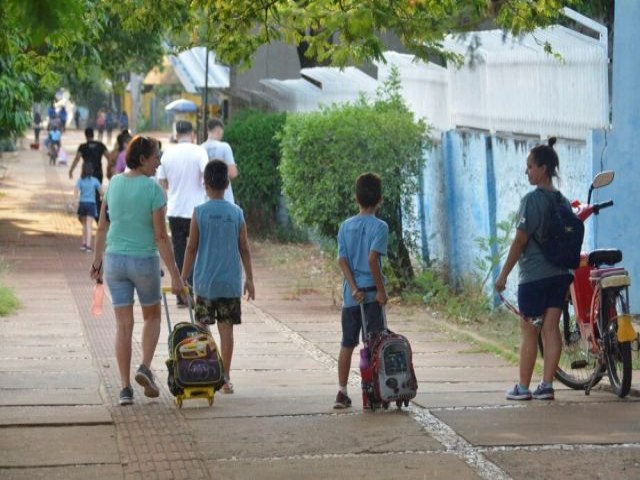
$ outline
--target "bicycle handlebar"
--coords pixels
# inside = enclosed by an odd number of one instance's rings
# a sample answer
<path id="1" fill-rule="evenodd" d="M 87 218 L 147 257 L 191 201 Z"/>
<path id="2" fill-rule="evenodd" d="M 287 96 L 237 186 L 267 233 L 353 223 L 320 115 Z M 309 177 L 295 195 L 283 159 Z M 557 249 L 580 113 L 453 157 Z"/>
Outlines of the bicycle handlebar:
<path id="1" fill-rule="evenodd" d="M 601 209 L 608 208 L 612 206 L 613 206 L 614 202 L 611 200 L 596 204 L 593 205 L 593 210 L 595 214 L 598 214 Z"/>

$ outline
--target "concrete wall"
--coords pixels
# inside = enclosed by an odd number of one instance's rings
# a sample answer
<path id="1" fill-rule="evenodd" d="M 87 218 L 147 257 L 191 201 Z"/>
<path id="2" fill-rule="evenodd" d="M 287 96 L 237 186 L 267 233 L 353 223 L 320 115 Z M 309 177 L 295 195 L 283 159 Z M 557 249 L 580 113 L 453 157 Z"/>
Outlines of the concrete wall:
<path id="1" fill-rule="evenodd" d="M 640 90 L 640 65 L 637 48 L 637 26 L 640 21 L 640 2 L 629 0 L 615 2 L 614 42 L 612 92 L 612 130 L 607 133 L 595 132 L 593 138 L 593 170 L 602 168 L 616 170 L 616 177 L 613 184 L 600 192 L 598 202 L 611 198 L 615 203 L 614 207 L 603 212 L 597 220 L 595 241 L 598 247 L 614 247 L 623 250 L 623 264 L 630 272 L 632 277 L 631 298 L 631 312 L 640 312 L 640 250 L 637 243 L 640 236 L 640 223 L 636 217 L 640 201 L 640 189 L 638 185 L 640 158 L 640 98 L 637 94 Z"/>
<path id="2" fill-rule="evenodd" d="M 443 134 L 441 143 L 428 152 L 423 174 L 423 193 L 418 203 L 424 219 L 423 234 L 423 251 L 428 250 L 430 261 L 447 267 L 453 280 L 463 278 L 474 272 L 485 274 L 477 270 L 477 260 L 491 253 L 478 246 L 477 238 L 487 239 L 498 234 L 498 223 L 505 221 L 518 210 L 521 197 L 532 189 L 525 174 L 527 152 L 540 141 L 527 138 L 491 135 L 483 132 L 459 130 L 453 130 Z M 560 159 L 560 180 L 557 185 L 567 198 L 585 200 L 592 177 L 592 145 L 587 142 L 565 141 L 561 140 L 555 145 Z M 515 299 L 518 274 L 517 266 L 509 277 L 508 294 Z M 592 243 L 593 229 L 588 221 L 586 228 L 585 248 Z M 493 273 L 494 279 L 498 272 L 498 267 Z M 492 280 L 486 290 L 491 291 Z"/>

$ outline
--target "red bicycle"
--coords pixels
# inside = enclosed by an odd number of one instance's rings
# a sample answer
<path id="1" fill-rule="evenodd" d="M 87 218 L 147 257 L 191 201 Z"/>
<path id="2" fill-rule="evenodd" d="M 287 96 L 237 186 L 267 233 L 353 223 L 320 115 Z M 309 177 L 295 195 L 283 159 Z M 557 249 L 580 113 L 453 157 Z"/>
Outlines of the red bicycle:
<path id="1" fill-rule="evenodd" d="M 630 390 L 632 374 L 632 343 L 638 342 L 638 336 L 633 328 L 629 311 L 629 299 L 628 288 L 632 282 L 628 273 L 623 267 L 616 266 L 622 259 L 622 252 L 617 249 L 599 249 L 582 253 L 580 265 L 574 272 L 575 277 L 570 289 L 570 295 L 563 310 L 560 324 L 563 346 L 561 358 L 555 377 L 563 384 L 574 389 L 584 389 L 586 396 L 603 377 L 606 372 L 614 392 L 621 398 L 626 396 Z M 583 221 L 593 214 L 597 215 L 603 209 L 613 206 L 613 201 L 590 204 L 593 190 L 610 184 L 614 177 L 614 171 L 604 171 L 595 176 L 589 190 L 587 202 L 583 205 L 578 199 L 571 203 L 578 217 Z M 544 345 L 540 336 L 539 341 L 540 352 L 544 356 Z"/>

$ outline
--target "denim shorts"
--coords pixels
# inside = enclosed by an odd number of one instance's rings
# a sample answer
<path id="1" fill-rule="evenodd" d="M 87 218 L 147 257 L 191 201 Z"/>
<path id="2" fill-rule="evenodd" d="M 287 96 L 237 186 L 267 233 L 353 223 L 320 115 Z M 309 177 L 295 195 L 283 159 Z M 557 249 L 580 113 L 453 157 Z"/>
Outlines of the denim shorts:
<path id="1" fill-rule="evenodd" d="M 341 346 L 347 348 L 352 348 L 358 345 L 361 328 L 361 316 L 360 305 L 353 307 L 343 307 L 341 320 L 342 324 L 342 337 Z M 383 321 L 382 308 L 378 302 L 364 303 L 364 309 L 367 322 L 367 333 L 376 333 L 382 330 L 384 325 Z"/>
<path id="2" fill-rule="evenodd" d="M 79 202 L 77 212 L 77 216 L 82 217 L 88 216 L 94 218 L 98 215 L 97 214 L 96 203 L 92 202 Z"/>
<path id="3" fill-rule="evenodd" d="M 134 288 L 142 306 L 150 306 L 160 302 L 161 296 L 160 260 L 158 256 L 146 257 L 139 257 L 121 254 L 107 253 L 104 263 L 104 276 L 112 297 L 112 303 L 114 307 L 122 307 L 134 304 Z"/>
<path id="4" fill-rule="evenodd" d="M 557 308 L 562 309 L 566 301 L 568 289 L 573 280 L 573 276 L 569 274 L 546 278 L 518 285 L 518 306 L 522 315 L 528 318 L 539 317 L 544 315 L 545 311 L 549 308 Z"/>

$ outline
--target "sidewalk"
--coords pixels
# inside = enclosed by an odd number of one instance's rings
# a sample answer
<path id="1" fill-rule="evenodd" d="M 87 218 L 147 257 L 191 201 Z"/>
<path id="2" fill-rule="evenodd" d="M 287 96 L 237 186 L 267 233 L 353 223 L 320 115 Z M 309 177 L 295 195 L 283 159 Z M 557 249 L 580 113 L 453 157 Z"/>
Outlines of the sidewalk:
<path id="1" fill-rule="evenodd" d="M 359 377 L 354 370 L 349 386 L 355 407 L 346 411 L 332 410 L 337 380 L 336 360 L 339 346 L 339 310 L 321 290 L 295 294 L 296 278 L 283 278 L 270 270 L 259 243 L 253 251 L 257 301 L 243 304 L 243 324 L 237 328 L 232 376 L 237 393 L 230 395 L 217 394 L 212 408 L 203 400 L 188 401 L 178 410 L 166 386 L 167 328 L 165 323 L 152 368 L 162 384 L 160 399 L 146 399 L 135 385 L 135 405 L 118 407 L 118 375 L 113 352 L 114 316 L 108 300 L 100 319 L 88 314 L 92 286 L 87 276 L 92 256 L 79 251 L 79 222 L 65 209 L 73 184 L 67 177 L 68 167 L 49 167 L 42 152 L 20 151 L 16 159 L 6 159 L 7 174 L 0 184 L 0 255 L 9 268 L 2 281 L 10 283 L 24 306 L 15 315 L 0 319 L 0 478 L 96 479 L 359 478 L 377 479 L 400 478 L 593 478 L 599 474 L 631 479 L 640 477 L 640 426 L 637 397 L 621 401 L 608 392 L 595 390 L 589 398 L 580 392 L 558 389 L 558 401 L 515 404 L 505 401 L 504 392 L 517 377 L 517 368 L 496 357 L 451 338 L 421 313 L 390 307 L 389 323 L 411 339 L 420 389 L 415 402 L 409 409 L 364 414 L 359 404 Z M 188 314 L 169 303 L 173 322 L 187 320 Z M 136 310 L 135 343 L 140 339 L 141 314 Z M 140 358 L 139 344 L 134 343 L 133 366 Z M 570 460 L 560 456 L 565 449 L 573 451 Z M 78 134 L 67 136 L 79 143 Z"/>

